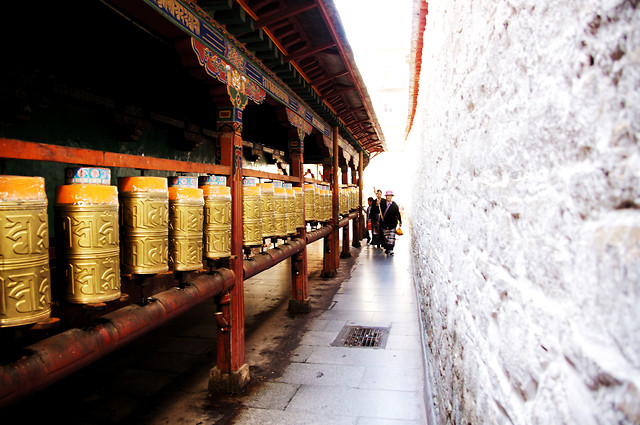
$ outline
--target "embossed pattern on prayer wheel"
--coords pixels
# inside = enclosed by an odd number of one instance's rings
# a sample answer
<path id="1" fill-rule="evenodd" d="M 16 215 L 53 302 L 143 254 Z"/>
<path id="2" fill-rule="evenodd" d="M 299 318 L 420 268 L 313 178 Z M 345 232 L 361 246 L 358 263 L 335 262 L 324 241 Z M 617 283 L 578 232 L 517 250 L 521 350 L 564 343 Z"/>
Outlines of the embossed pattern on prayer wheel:
<path id="1" fill-rule="evenodd" d="M 325 222 L 325 213 L 326 215 L 322 186 L 316 184 L 314 190 L 314 203 L 316 220 L 320 222 Z"/>
<path id="2" fill-rule="evenodd" d="M 291 183 L 285 183 L 286 195 L 286 210 L 285 214 L 286 218 L 286 232 L 289 236 L 296 233 L 296 213 L 295 194 Z"/>
<path id="3" fill-rule="evenodd" d="M 169 269 L 175 271 L 195 271 L 203 268 L 203 229 L 204 201 L 203 190 L 197 187 L 197 178 L 180 178 L 169 179 Z"/>
<path id="4" fill-rule="evenodd" d="M 345 215 L 348 211 L 348 197 L 347 188 L 342 186 L 339 190 L 339 212 L 341 215 Z"/>
<path id="5" fill-rule="evenodd" d="M 314 188 L 313 184 L 305 184 L 304 187 L 305 201 L 304 199 L 305 205 L 305 221 L 307 222 L 316 221 L 315 210 L 315 195 Z"/>
<path id="6" fill-rule="evenodd" d="M 203 191 L 204 201 L 204 239 L 203 254 L 204 258 L 215 260 L 219 258 L 225 258 L 231 256 L 231 202 L 230 187 L 226 186 L 226 176 L 207 176 L 200 178 L 200 187 Z M 216 180 L 212 180 L 211 177 L 216 177 Z"/>
<path id="7" fill-rule="evenodd" d="M 275 221 L 275 230 L 276 236 L 281 237 L 286 237 L 287 233 L 287 219 L 286 215 L 287 207 L 286 203 L 287 199 L 286 189 L 282 182 L 275 182 L 275 192 L 274 199 Z"/>
<path id="8" fill-rule="evenodd" d="M 121 297 L 120 267 L 120 254 L 118 216 L 119 207 L 117 187 L 103 184 L 77 184 L 70 180 L 71 184 L 56 187 L 56 234 L 58 262 L 65 285 L 65 297 L 70 303 L 87 304 L 113 301 Z M 110 170 L 101 169 L 102 173 L 110 174 Z"/>
<path id="9" fill-rule="evenodd" d="M 295 199 L 295 222 L 296 228 L 301 228 L 305 227 L 304 213 L 304 209 L 303 188 L 301 187 L 293 187 Z"/>
<path id="10" fill-rule="evenodd" d="M 167 179 L 160 177 L 138 176 L 119 178 L 118 184 L 120 207 L 121 253 L 121 269 L 123 273 L 136 274 L 154 274 L 168 271 L 168 226 L 169 216 Z"/>
<path id="11" fill-rule="evenodd" d="M 274 198 L 275 194 L 274 185 L 272 182 L 267 182 L 263 183 L 259 183 L 260 190 L 261 204 L 262 230 L 262 237 L 266 238 L 275 237 L 275 213 Z"/>
<path id="12" fill-rule="evenodd" d="M 332 209 L 331 200 L 331 193 L 330 186 L 326 185 L 324 185 L 323 195 L 324 203 L 324 221 L 330 221 L 332 216 L 332 212 L 331 207 Z"/>
<path id="13" fill-rule="evenodd" d="M 325 219 L 324 201 L 321 190 L 321 185 L 314 184 L 314 203 L 315 219 L 318 221 L 324 221 Z"/>
<path id="14" fill-rule="evenodd" d="M 327 221 L 327 212 L 324 185 L 317 185 L 316 190 L 316 214 L 317 220 L 323 222 Z"/>
<path id="15" fill-rule="evenodd" d="M 261 196 L 260 187 L 256 185 L 258 179 L 247 177 L 243 179 L 243 245 L 247 247 L 262 245 L 261 205 Z"/>
<path id="16" fill-rule="evenodd" d="M 358 195 L 357 188 L 353 186 L 350 189 L 350 211 L 356 210 L 357 209 L 358 199 L 357 200 Z"/>
<path id="17" fill-rule="evenodd" d="M 51 284 L 49 264 L 49 239 L 47 209 L 47 200 L 44 188 L 44 179 L 40 177 L 0 176 L 0 327 L 9 327 L 29 324 L 49 319 L 51 311 Z"/>

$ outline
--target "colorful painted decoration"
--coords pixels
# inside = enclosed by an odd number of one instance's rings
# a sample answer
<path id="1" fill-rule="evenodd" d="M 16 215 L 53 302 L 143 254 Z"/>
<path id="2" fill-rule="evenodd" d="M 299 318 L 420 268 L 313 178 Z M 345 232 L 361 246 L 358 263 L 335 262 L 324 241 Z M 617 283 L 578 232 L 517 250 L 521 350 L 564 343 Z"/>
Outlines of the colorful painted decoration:
<path id="1" fill-rule="evenodd" d="M 194 38 L 192 38 L 192 46 L 195 53 L 197 54 L 200 65 L 204 67 L 207 74 L 217 79 L 221 82 L 227 85 L 227 90 L 230 96 L 231 101 L 236 108 L 244 109 L 249 99 L 259 104 L 263 102 L 266 96 L 266 92 L 253 82 L 246 77 L 242 72 L 246 63 L 235 49 L 228 48 L 234 65 L 230 64 Z"/>

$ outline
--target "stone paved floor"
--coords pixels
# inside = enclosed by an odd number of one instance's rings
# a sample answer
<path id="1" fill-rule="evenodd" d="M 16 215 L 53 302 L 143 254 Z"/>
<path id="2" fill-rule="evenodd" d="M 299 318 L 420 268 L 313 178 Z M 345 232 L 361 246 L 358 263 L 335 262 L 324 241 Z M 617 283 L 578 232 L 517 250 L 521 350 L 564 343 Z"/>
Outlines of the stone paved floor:
<path id="1" fill-rule="evenodd" d="M 410 274 L 408 243 L 401 239 L 393 257 L 386 256 L 381 250 L 366 245 L 361 248 L 350 275 L 341 285 L 329 307 L 310 322 L 299 345 L 289 358 L 290 362 L 281 376 L 270 380 L 258 391 L 242 400 L 243 407 L 235 419 L 236 424 L 426 424 L 424 397 L 424 368 L 415 292 Z M 343 347 L 332 345 L 345 325 L 390 328 L 385 348 Z"/>
<path id="2" fill-rule="evenodd" d="M 289 260 L 245 282 L 246 354 L 251 373 L 251 383 L 244 394 L 233 396 L 208 394 L 208 371 L 215 365 L 216 333 L 212 317 L 216 305 L 208 302 L 88 367 L 1 412 L 2 423 L 15 424 L 45 423 L 59 420 L 68 425 L 163 424 L 425 424 L 424 371 L 415 292 L 410 274 L 408 238 L 399 238 L 395 256 L 389 258 L 380 250 L 363 243 L 362 248 L 352 250 L 352 258 L 342 259 L 338 275 L 331 279 L 321 279 L 322 257 L 322 241 L 309 245 L 309 275 L 312 312 L 292 317 L 286 313 L 290 291 Z M 390 331 L 384 348 L 346 348 L 332 345 L 345 325 L 388 327 Z"/>

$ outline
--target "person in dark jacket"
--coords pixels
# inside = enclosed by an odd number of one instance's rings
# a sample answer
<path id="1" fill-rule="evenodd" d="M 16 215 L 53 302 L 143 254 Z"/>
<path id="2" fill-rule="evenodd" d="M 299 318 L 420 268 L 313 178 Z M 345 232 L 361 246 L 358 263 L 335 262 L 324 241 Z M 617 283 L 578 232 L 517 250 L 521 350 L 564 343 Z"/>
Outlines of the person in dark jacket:
<path id="1" fill-rule="evenodd" d="M 367 199 L 368 205 L 366 209 L 366 219 L 365 236 L 366 240 L 367 238 L 367 243 L 371 244 L 371 236 L 370 232 L 371 228 L 371 210 L 374 200 L 371 196 Z"/>
<path id="2" fill-rule="evenodd" d="M 389 255 L 393 255 L 393 250 L 395 245 L 396 227 L 401 226 L 402 224 L 401 216 L 398 205 L 392 200 L 393 196 L 393 192 L 388 190 L 385 194 L 385 199 L 380 205 L 380 211 L 382 219 L 380 225 L 383 234 L 385 246 L 385 253 Z"/>
<path id="3" fill-rule="evenodd" d="M 371 221 L 372 235 L 371 245 L 373 245 L 379 248 L 383 243 L 383 238 L 382 233 L 380 229 L 381 216 L 380 207 L 381 203 L 385 201 L 382 197 L 382 190 L 376 190 L 376 199 L 374 199 L 370 209 L 370 213 L 369 217 Z"/>

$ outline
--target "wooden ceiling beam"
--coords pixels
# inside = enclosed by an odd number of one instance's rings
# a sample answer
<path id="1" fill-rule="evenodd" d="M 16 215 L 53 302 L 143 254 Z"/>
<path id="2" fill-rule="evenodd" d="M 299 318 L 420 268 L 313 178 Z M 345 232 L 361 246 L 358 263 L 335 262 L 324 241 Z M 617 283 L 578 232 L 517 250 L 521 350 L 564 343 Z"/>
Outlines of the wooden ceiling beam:
<path id="1" fill-rule="evenodd" d="M 332 48 L 336 46 L 336 42 L 329 42 L 318 45 L 309 47 L 290 54 L 285 57 L 285 61 L 295 61 L 322 51 Z"/>
<path id="2" fill-rule="evenodd" d="M 326 75 L 323 77 L 317 79 L 312 82 L 315 85 L 319 86 L 324 84 L 324 83 L 346 75 L 349 75 L 349 71 L 345 70 L 346 71 L 335 73 L 330 75 Z"/>
<path id="3" fill-rule="evenodd" d="M 309 2 L 295 7 L 289 7 L 283 11 L 284 10 L 278 10 L 267 13 L 259 18 L 255 23 L 256 28 L 260 28 L 267 27 L 273 24 L 282 20 L 287 19 L 294 16 L 307 11 L 316 7 L 316 4 L 313 2 Z"/>

